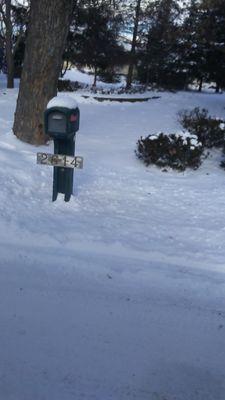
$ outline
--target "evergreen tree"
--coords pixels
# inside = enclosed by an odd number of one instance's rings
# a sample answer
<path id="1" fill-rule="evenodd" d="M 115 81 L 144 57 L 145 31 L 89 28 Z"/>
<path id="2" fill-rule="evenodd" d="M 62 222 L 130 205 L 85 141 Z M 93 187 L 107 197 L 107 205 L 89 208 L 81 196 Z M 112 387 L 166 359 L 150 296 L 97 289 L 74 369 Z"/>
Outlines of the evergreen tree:
<path id="1" fill-rule="evenodd" d="M 182 70 L 181 65 L 179 52 L 180 48 L 180 33 L 181 29 L 179 17 L 180 17 L 180 9 L 176 0 L 157 0 L 151 3 L 150 3 L 146 11 L 146 28 L 143 35 L 142 54 L 139 63 L 138 70 L 141 81 L 148 85 L 149 83 L 167 87 L 178 87 L 184 85 L 185 75 Z"/>
<path id="2" fill-rule="evenodd" d="M 7 88 L 13 88 L 14 86 L 15 59 L 21 51 L 22 47 L 24 43 L 28 19 L 29 9 L 29 2 L 24 0 L 13 1 L 11 0 L 0 0 L 0 9 L 1 35 L 3 46 L 2 51 L 4 47 L 7 71 Z"/>
<path id="3" fill-rule="evenodd" d="M 73 23 L 70 28 L 65 55 L 73 64 L 78 65 L 87 66 L 94 69 L 94 80 L 93 85 L 96 85 L 97 76 L 113 67 L 118 59 L 122 51 L 122 49 L 118 42 L 119 27 L 121 22 L 121 18 L 113 12 L 115 5 L 110 2 L 104 1 L 86 0 L 78 4 L 74 16 Z"/>
<path id="4" fill-rule="evenodd" d="M 208 81 L 216 82 L 216 91 L 225 86 L 225 6 L 223 0 L 203 0 L 202 5 L 202 13 L 204 18 L 202 20 L 202 29 L 204 33 L 206 45 L 206 68 L 208 76 Z"/>
<path id="5" fill-rule="evenodd" d="M 203 82 L 215 82 L 217 92 L 219 87 L 223 87 L 225 83 L 225 13 L 224 2 L 221 0 L 192 0 L 189 7 L 187 9 L 187 16 L 183 25 L 183 58 L 187 71 L 189 82 L 196 80 L 199 82 L 199 91 L 201 91 Z"/>

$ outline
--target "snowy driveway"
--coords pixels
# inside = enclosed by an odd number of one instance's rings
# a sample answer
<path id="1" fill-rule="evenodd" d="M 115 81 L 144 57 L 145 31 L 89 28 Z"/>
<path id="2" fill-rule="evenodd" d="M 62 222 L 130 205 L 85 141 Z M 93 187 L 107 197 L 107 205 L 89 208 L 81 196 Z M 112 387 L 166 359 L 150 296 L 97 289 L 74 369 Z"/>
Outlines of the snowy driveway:
<path id="1" fill-rule="evenodd" d="M 146 169 L 134 156 L 135 143 L 140 136 L 156 131 L 177 129 L 176 112 L 183 107 L 206 106 L 214 114 L 224 117 L 225 96 L 187 93 L 163 94 L 160 99 L 144 104 L 100 104 L 79 98 L 82 118 L 81 130 L 77 138 L 77 153 L 85 157 L 85 170 L 75 173 L 75 196 L 68 205 L 60 200 L 51 204 L 51 169 L 35 165 L 36 148 L 18 142 L 10 132 L 17 91 L 0 95 L 0 225 L 0 399 L 5 400 L 110 400 L 225 400 L 225 172 L 218 168 L 220 153 L 215 153 L 197 172 L 163 173 L 154 168 Z"/>

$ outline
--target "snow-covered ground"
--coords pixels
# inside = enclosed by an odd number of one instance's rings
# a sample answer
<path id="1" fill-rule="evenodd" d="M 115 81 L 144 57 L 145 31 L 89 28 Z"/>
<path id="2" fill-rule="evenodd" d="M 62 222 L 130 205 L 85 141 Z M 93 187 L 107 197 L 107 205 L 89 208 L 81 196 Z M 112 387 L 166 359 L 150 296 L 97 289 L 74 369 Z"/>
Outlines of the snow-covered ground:
<path id="1" fill-rule="evenodd" d="M 73 94 L 81 109 L 81 127 L 77 137 L 77 155 L 84 156 L 84 170 L 76 171 L 74 183 L 75 192 L 71 202 L 65 203 L 61 197 L 55 203 L 51 203 L 52 167 L 36 166 L 36 152 L 41 151 L 52 152 L 53 146 L 37 148 L 18 141 L 11 131 L 18 89 L 9 91 L 0 89 L 0 339 L 0 400 L 225 400 L 225 172 L 219 168 L 220 152 L 214 152 L 212 157 L 206 160 L 198 171 L 172 172 L 164 173 L 154 167 L 146 168 L 134 155 L 137 138 L 160 130 L 171 131 L 179 129 L 176 114 L 181 108 L 206 107 L 214 115 L 225 118 L 225 95 L 189 93 L 161 93 L 161 98 L 144 103 L 99 103 L 92 99 L 84 99 L 80 93 Z"/>
<path id="2" fill-rule="evenodd" d="M 94 79 L 94 78 L 93 74 L 89 73 L 89 74 L 83 71 L 73 68 L 68 70 L 63 78 L 65 80 L 70 80 L 74 82 L 78 82 L 81 83 L 88 85 L 93 85 Z M 101 81 L 98 77 L 97 81 L 98 87 L 105 88 L 110 88 L 112 87 L 116 88 L 121 86 L 121 83 L 111 84 Z M 122 81 L 124 81 L 124 78 L 121 78 Z"/>

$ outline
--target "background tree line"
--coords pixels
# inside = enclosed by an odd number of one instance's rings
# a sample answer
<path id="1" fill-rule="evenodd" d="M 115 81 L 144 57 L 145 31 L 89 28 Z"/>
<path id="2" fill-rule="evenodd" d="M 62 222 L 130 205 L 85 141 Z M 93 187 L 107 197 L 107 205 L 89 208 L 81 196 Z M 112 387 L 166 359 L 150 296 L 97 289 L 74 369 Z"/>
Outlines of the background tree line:
<path id="1" fill-rule="evenodd" d="M 43 132 L 43 112 L 49 99 L 56 95 L 58 78 L 69 65 L 88 66 L 93 70 L 93 85 L 96 85 L 97 77 L 110 81 L 115 81 L 118 66 L 127 66 L 126 87 L 130 88 L 134 80 L 146 86 L 174 89 L 183 89 L 196 80 L 201 91 L 203 82 L 215 82 L 216 92 L 225 87 L 225 15 L 224 0 L 188 0 L 183 3 L 177 0 L 29 0 L 0 0 L 0 58 L 2 69 L 6 69 L 8 77 L 8 88 L 13 87 L 14 74 L 21 69 L 22 73 L 13 130 L 17 137 L 27 142 L 36 144 L 45 142 L 46 138 Z"/>
<path id="2" fill-rule="evenodd" d="M 79 67 L 88 66 L 93 70 L 94 74 L 93 84 L 95 85 L 97 76 L 109 81 L 117 80 L 116 71 L 117 67 L 127 65 L 127 87 L 131 86 L 133 79 L 144 84 L 174 89 L 185 88 L 194 81 L 198 81 L 200 91 L 204 82 L 215 82 L 217 92 L 225 86 L 225 9 L 223 0 L 190 0 L 181 6 L 181 2 L 174 0 L 103 0 L 73 0 L 73 5 L 69 31 L 63 57 L 62 71 L 72 64 Z M 1 65 L 6 64 L 8 75 L 8 87 L 13 87 L 13 76 L 18 75 L 22 67 L 26 37 L 27 24 L 29 16 L 29 2 L 22 0 L 0 0 L 0 14 L 1 20 L 0 39 L 0 51 Z"/>

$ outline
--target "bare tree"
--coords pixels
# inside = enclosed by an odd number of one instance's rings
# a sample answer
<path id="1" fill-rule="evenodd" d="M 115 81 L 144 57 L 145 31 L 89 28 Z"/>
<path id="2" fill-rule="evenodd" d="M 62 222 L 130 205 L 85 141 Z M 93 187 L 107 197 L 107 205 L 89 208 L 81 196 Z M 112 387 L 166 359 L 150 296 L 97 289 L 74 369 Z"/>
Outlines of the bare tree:
<path id="1" fill-rule="evenodd" d="M 141 11 L 141 1 L 143 0 L 136 0 L 136 5 L 134 19 L 134 24 L 132 40 L 130 55 L 130 59 L 128 72 L 127 77 L 126 87 L 128 90 L 131 86 L 133 77 L 134 68 L 135 64 L 135 58 L 137 43 L 138 32 L 138 28 Z"/>
<path id="2" fill-rule="evenodd" d="M 24 37 L 26 28 L 26 19 L 18 21 L 15 17 L 15 8 L 21 8 L 28 9 L 28 1 L 22 0 L 18 1 L 6 0 L 0 0 L 0 13 L 1 23 L 0 27 L 1 31 L 1 37 L 4 43 L 6 60 L 7 68 L 7 88 L 14 88 L 14 60 L 15 54 L 21 41 Z M 12 14 L 14 9 L 14 15 Z"/>
<path id="3" fill-rule="evenodd" d="M 26 44 L 25 57 L 16 111 L 13 129 L 16 136 L 23 141 L 34 144 L 40 144 L 46 141 L 43 130 L 43 114 L 46 106 L 49 100 L 56 95 L 58 78 L 60 74 L 62 62 L 62 57 L 69 28 L 69 23 L 72 7 L 72 0 L 31 0 L 30 20 Z"/>

